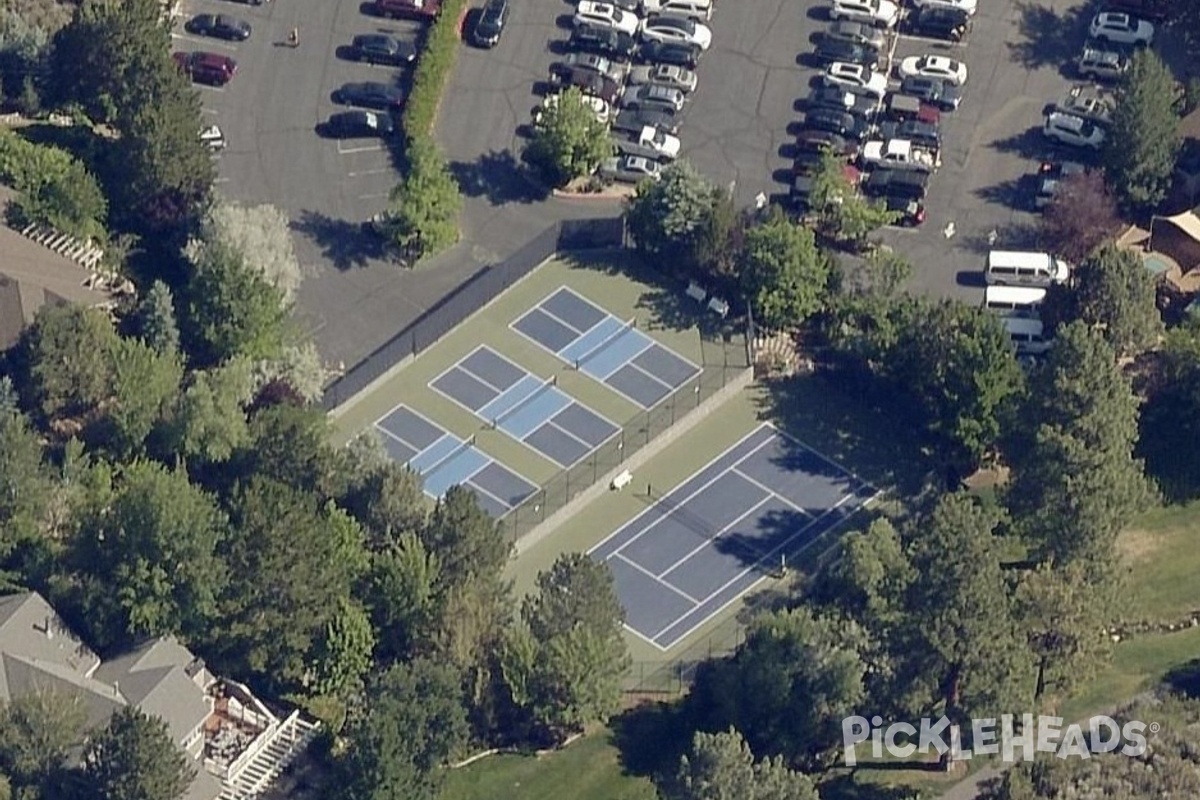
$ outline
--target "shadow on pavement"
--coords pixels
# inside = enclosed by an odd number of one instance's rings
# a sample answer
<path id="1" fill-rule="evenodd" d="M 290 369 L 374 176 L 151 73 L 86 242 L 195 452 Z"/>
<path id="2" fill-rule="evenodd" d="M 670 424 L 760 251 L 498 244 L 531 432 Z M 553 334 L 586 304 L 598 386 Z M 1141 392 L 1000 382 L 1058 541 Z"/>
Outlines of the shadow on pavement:
<path id="1" fill-rule="evenodd" d="M 1008 44 L 1013 60 L 1030 69 L 1046 66 L 1060 67 L 1078 56 L 1086 36 L 1087 26 L 1095 9 L 1089 4 L 1079 4 L 1071 7 L 1061 14 L 1038 2 L 1019 2 L 1016 7 L 1020 16 L 1019 28 L 1024 41 Z"/>
<path id="2" fill-rule="evenodd" d="M 293 221 L 291 227 L 308 238 L 321 248 L 322 254 L 340 271 L 366 267 L 373 261 L 385 260 L 391 257 L 390 249 L 383 239 L 365 232 L 361 222 L 335 219 L 321 213 L 305 210 L 299 219 Z"/>
<path id="3" fill-rule="evenodd" d="M 449 166 L 463 193 L 470 197 L 484 197 L 493 205 L 502 205 L 510 203 L 530 203 L 539 202 L 548 198 L 549 192 L 536 184 L 529 175 L 525 166 L 521 164 L 510 150 L 500 151 L 493 150 L 480 156 L 476 162 L 452 161 Z"/>

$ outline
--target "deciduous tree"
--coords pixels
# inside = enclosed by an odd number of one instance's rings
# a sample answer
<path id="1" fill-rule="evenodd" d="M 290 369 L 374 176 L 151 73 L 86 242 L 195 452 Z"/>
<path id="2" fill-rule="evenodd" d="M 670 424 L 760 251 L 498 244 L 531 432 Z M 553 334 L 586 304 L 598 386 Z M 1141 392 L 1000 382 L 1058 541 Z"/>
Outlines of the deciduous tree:
<path id="1" fill-rule="evenodd" d="M 1122 223 L 1115 199 L 1106 182 L 1102 170 L 1089 170 L 1071 174 L 1057 183 L 1053 197 L 1044 210 L 1040 225 L 1040 235 L 1043 245 L 1048 251 L 1060 256 L 1073 264 L 1079 264 L 1097 247 L 1117 233 Z"/>
<path id="2" fill-rule="evenodd" d="M 43 306 L 33 324 L 23 332 L 16 354 L 17 384 L 26 405 L 47 419 L 75 416 L 90 411 L 107 398 L 112 382 L 113 361 L 110 357 L 118 337 L 110 321 L 102 312 L 75 305 L 52 305 Z"/>
<path id="3" fill-rule="evenodd" d="M 227 461 L 233 453 L 247 443 L 249 436 L 245 408 L 253 396 L 249 363 L 243 359 L 234 359 L 219 367 L 191 372 L 190 383 L 177 398 L 173 411 L 161 429 L 162 457 L 176 455 L 205 462 L 218 463 Z"/>
<path id="4" fill-rule="evenodd" d="M 793 222 L 779 210 L 775 210 L 764 222 L 749 229 L 745 235 L 741 273 L 742 286 L 754 309 L 758 322 L 770 328 L 781 329 L 796 327 L 823 308 L 830 287 L 832 263 L 829 257 L 818 248 L 812 231 Z"/>
<path id="5" fill-rule="evenodd" d="M 92 426 L 88 438 L 103 444 L 112 452 L 125 455 L 140 451 L 147 436 L 177 398 L 183 370 L 176 353 L 161 354 L 140 340 L 132 338 L 117 338 L 108 354 L 111 360 L 111 384 L 102 417 Z"/>
<path id="6" fill-rule="evenodd" d="M 679 160 L 664 168 L 660 181 L 641 183 L 627 203 L 627 226 L 636 248 L 645 257 L 669 269 L 683 279 L 706 278 L 712 275 L 703 256 L 707 255 L 715 259 L 721 250 L 723 225 L 714 224 L 720 219 L 730 221 L 725 205 L 728 201 L 724 193 L 702 176 L 686 160 Z"/>
<path id="7" fill-rule="evenodd" d="M 524 157 L 540 171 L 553 186 L 562 186 L 577 178 L 591 175 L 600 165 L 602 161 L 613 154 L 614 148 L 606 125 L 599 120 L 578 87 L 571 86 L 557 96 L 557 102 L 542 110 L 531 139 L 525 149 Z"/>
<path id="8" fill-rule="evenodd" d="M 1129 69 L 1123 78 L 1103 154 L 1112 187 L 1124 206 L 1131 209 L 1151 209 L 1166 197 L 1181 144 L 1175 105 L 1178 94 L 1176 81 L 1169 69 L 1155 52 L 1148 48 L 1140 48 L 1133 55 Z"/>
<path id="9" fill-rule="evenodd" d="M 899 212 L 888 211 L 882 203 L 867 198 L 860 194 L 848 175 L 845 161 L 828 149 L 823 155 L 817 172 L 814 176 L 809 203 L 830 235 L 841 241 L 856 247 L 864 245 L 868 235 L 882 226 L 896 222 L 901 216 Z"/>
<path id="10" fill-rule="evenodd" d="M 284 304 L 291 305 L 303 279 L 302 271 L 294 249 L 287 214 L 272 205 L 244 206 L 229 202 L 218 202 L 213 205 L 204 221 L 199 242 L 201 247 L 206 243 L 220 243 L 240 256 L 243 264 L 278 291 Z"/>
<path id="11" fill-rule="evenodd" d="M 0 705 L 0 774 L 6 775 L 22 797 L 45 783 L 56 772 L 66 767 L 68 757 L 76 747 L 82 745 L 89 712 L 80 697 L 65 692 L 61 693 L 47 689 L 33 691 L 14 698 L 6 705 Z"/>
<path id="12" fill-rule="evenodd" d="M 391 193 L 384 228 L 386 234 L 405 255 L 418 259 L 432 255 L 454 245 L 459 239 L 458 216 L 462 207 L 462 194 L 444 158 L 433 139 L 420 134 L 410 139 L 406 151 L 407 167 L 404 177 Z"/>
<path id="13" fill-rule="evenodd" d="M 116 710 L 107 724 L 89 739 L 83 758 L 84 795 L 97 800 L 182 800 L 197 772 L 187 757 L 172 740 L 165 722 L 156 717 L 151 717 L 134 707 L 124 706 Z"/>
<path id="14" fill-rule="evenodd" d="M 46 527 L 49 508 L 54 495 L 54 482 L 45 460 L 42 443 L 26 417 L 15 409 L 0 410 L 0 591 L 20 582 L 20 576 L 5 574 L 9 559 L 22 544 L 38 537 Z"/>
<path id="15" fill-rule="evenodd" d="M 817 790 L 808 776 L 788 768 L 782 759 L 767 758 L 756 762 L 750 748 L 736 729 L 721 733 L 696 733 L 689 753 L 682 758 L 677 779 L 666 789 L 670 800 L 818 800 Z"/>

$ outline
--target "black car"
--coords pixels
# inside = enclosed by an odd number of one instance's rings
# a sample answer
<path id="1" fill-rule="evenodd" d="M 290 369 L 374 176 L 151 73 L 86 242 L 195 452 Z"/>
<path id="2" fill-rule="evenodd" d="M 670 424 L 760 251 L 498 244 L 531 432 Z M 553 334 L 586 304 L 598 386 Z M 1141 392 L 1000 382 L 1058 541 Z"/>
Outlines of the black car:
<path id="1" fill-rule="evenodd" d="M 397 110 L 403 107 L 404 93 L 398 88 L 383 83 L 373 82 L 362 82 L 360 83 L 347 83 L 334 93 L 333 100 L 338 104 L 385 110 Z"/>
<path id="2" fill-rule="evenodd" d="M 882 50 L 886 45 L 886 37 L 885 32 L 871 25 L 849 21 L 836 21 L 831 24 L 829 28 L 819 34 L 820 38 L 843 41 L 868 47 L 877 50 Z"/>
<path id="3" fill-rule="evenodd" d="M 912 34 L 953 42 L 960 42 L 965 36 L 969 28 L 969 14 L 961 9 L 943 6 L 928 5 L 920 8 L 909 20 L 909 29 Z"/>
<path id="4" fill-rule="evenodd" d="M 551 65 L 550 74 L 552 83 L 559 86 L 570 87 L 578 87 L 584 94 L 600 98 L 611 106 L 615 105 L 622 95 L 622 88 L 620 83 L 590 70 L 578 67 L 570 67 L 559 63 Z"/>
<path id="5" fill-rule="evenodd" d="M 662 131 L 673 135 L 678 133 L 679 122 L 674 116 L 664 111 L 649 109 L 627 109 L 620 112 L 612 123 L 612 130 L 621 133 L 639 133 L 646 127 L 654 127 Z"/>
<path id="6" fill-rule="evenodd" d="M 843 87 L 820 86 L 812 91 L 806 101 L 806 108 L 812 109 L 819 108 L 827 108 L 849 113 L 864 118 L 872 118 L 878 110 L 878 104 L 874 99 L 848 92 Z"/>
<path id="7" fill-rule="evenodd" d="M 332 114 L 323 127 L 322 133 L 333 138 L 361 138 L 388 137 L 394 134 L 396 130 L 395 122 L 389 114 L 370 111 L 355 110 Z"/>
<path id="8" fill-rule="evenodd" d="M 961 89 L 953 84 L 942 79 L 913 76 L 904 79 L 901 83 L 899 92 L 903 94 L 916 97 L 929 103 L 944 111 L 952 111 L 958 107 L 961 101 Z"/>
<path id="9" fill-rule="evenodd" d="M 858 143 L 850 140 L 838 134 L 825 131 L 809 129 L 800 131 L 797 135 L 795 146 L 798 152 L 813 152 L 818 153 L 828 150 L 840 156 L 847 157 L 856 156 L 859 149 Z"/>
<path id="10" fill-rule="evenodd" d="M 905 198 L 913 200 L 923 199 L 927 191 L 930 174 L 922 171 L 914 170 L 884 168 L 873 170 L 862 186 L 864 193 L 873 197 L 882 197 Z"/>
<path id="11" fill-rule="evenodd" d="M 895 224 L 907 227 L 915 227 L 920 225 L 924 222 L 926 215 L 925 207 L 921 201 L 898 194 L 885 194 L 882 198 L 885 207 L 888 211 L 897 212 L 901 214 Z"/>
<path id="12" fill-rule="evenodd" d="M 643 63 L 681 66 L 693 70 L 698 64 L 701 48 L 697 45 L 684 43 L 656 41 L 644 41 L 637 52 L 637 60 Z"/>
<path id="13" fill-rule="evenodd" d="M 867 134 L 868 128 L 861 119 L 849 113 L 825 108 L 815 108 L 806 112 L 804 121 L 805 127 L 811 130 L 818 130 L 853 139 L 862 139 Z"/>
<path id="14" fill-rule="evenodd" d="M 843 62 L 863 65 L 874 69 L 879 63 L 879 52 L 869 47 L 844 41 L 822 38 L 818 43 L 812 57 L 815 62 L 823 66 L 836 62 Z"/>
<path id="15" fill-rule="evenodd" d="M 574 29 L 568 42 L 568 47 L 575 50 L 606 56 L 612 59 L 629 60 L 637 46 L 636 38 L 626 33 L 593 25 L 580 25 Z"/>
<path id="16" fill-rule="evenodd" d="M 245 41 L 250 37 L 252 29 L 249 23 L 237 18 L 221 14 L 199 14 L 191 19 L 185 24 L 185 28 L 189 33 L 232 41 Z"/>
<path id="17" fill-rule="evenodd" d="M 899 139 L 911 141 L 917 144 L 930 147 L 940 147 L 941 143 L 938 125 L 916 120 L 901 122 L 886 122 L 880 126 L 880 134 L 882 139 Z"/>
<path id="18" fill-rule="evenodd" d="M 509 13 L 509 0 L 487 0 L 480 14 L 472 33 L 472 41 L 476 46 L 489 48 L 495 46 L 499 41 L 508 19 Z"/>
<path id="19" fill-rule="evenodd" d="M 397 66 L 414 62 L 417 54 L 415 43 L 383 34 L 367 34 L 353 37 L 352 48 L 354 56 L 357 60 L 375 64 L 389 64 Z"/>

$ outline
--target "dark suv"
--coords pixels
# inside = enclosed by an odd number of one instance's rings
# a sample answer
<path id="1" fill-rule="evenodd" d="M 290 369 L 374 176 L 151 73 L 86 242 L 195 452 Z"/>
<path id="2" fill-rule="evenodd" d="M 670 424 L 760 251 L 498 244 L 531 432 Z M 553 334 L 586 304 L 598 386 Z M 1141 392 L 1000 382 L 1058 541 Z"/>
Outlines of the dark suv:
<path id="1" fill-rule="evenodd" d="M 342 105 L 348 105 L 380 110 L 397 111 L 403 107 L 404 101 L 404 94 L 402 90 L 391 85 L 375 82 L 357 82 L 345 84 L 333 94 L 333 101 Z"/>
<path id="2" fill-rule="evenodd" d="M 199 51 L 190 53 L 180 52 L 173 53 L 172 57 L 176 63 L 194 82 L 207 84 L 215 86 L 224 86 L 233 78 L 237 70 L 237 62 L 230 57 L 208 52 Z"/>
<path id="3" fill-rule="evenodd" d="M 355 59 L 374 64 L 388 64 L 398 66 L 414 62 L 417 54 L 417 49 L 414 43 L 383 34 L 366 34 L 353 37 L 352 49 Z"/>
<path id="4" fill-rule="evenodd" d="M 834 62 L 842 62 L 863 65 L 873 69 L 879 64 L 879 52 L 873 48 L 840 40 L 823 38 L 818 41 L 812 57 L 818 65 L 825 66 Z"/>
<path id="5" fill-rule="evenodd" d="M 233 41 L 245 41 L 251 36 L 251 25 L 243 20 L 222 14 L 199 14 L 188 21 L 185 25 L 185 29 L 190 33 Z"/>
<path id="6" fill-rule="evenodd" d="M 507 21 L 509 13 L 509 0 L 487 0 L 482 10 L 472 33 L 472 41 L 476 46 L 488 48 L 495 46 L 499 41 Z"/>
<path id="7" fill-rule="evenodd" d="M 958 108 L 961 101 L 961 90 L 953 84 L 938 78 L 929 78 L 917 76 L 913 76 L 903 79 L 899 90 L 901 94 L 916 97 L 933 105 L 942 111 L 952 111 Z"/>
<path id="8" fill-rule="evenodd" d="M 568 47 L 575 50 L 594 53 L 615 59 L 628 60 L 636 49 L 637 43 L 634 37 L 626 33 L 591 25 L 580 25 L 574 29 L 568 42 Z"/>
<path id="9" fill-rule="evenodd" d="M 953 42 L 959 42 L 965 37 L 969 27 L 969 14 L 961 9 L 943 6 L 928 5 L 922 7 L 911 17 L 909 25 L 910 32 L 917 35 Z"/>

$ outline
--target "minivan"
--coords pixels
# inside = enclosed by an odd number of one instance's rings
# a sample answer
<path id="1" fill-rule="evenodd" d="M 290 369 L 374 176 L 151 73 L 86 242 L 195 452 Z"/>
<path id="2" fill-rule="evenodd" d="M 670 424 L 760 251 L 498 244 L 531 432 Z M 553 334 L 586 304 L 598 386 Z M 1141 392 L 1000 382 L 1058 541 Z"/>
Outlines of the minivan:
<path id="1" fill-rule="evenodd" d="M 1018 355 L 1040 355 L 1046 353 L 1052 345 L 1052 341 L 1044 336 L 1043 323 L 1039 320 L 1011 317 L 1006 317 L 1001 321 L 1010 339 L 1014 344 Z"/>
<path id="2" fill-rule="evenodd" d="M 1039 309 L 1045 298 L 1047 289 L 1031 287 L 988 286 L 985 288 L 983 308 L 990 312 L 1009 317 L 1037 318 Z"/>
<path id="3" fill-rule="evenodd" d="M 1006 285 L 1046 287 L 1054 283 L 1063 283 L 1069 278 L 1069 266 L 1063 261 L 1043 252 L 1019 252 L 994 250 L 989 252 L 985 268 L 985 282 L 989 285 Z"/>
<path id="4" fill-rule="evenodd" d="M 699 21 L 706 21 L 712 18 L 713 0 L 642 0 L 643 15 L 656 14 L 667 14 L 690 18 Z"/>
<path id="5" fill-rule="evenodd" d="M 187 69 L 193 81 L 218 86 L 224 86 L 233 78 L 237 70 L 237 62 L 230 57 L 214 53 L 200 51 L 192 53 L 187 64 Z"/>

